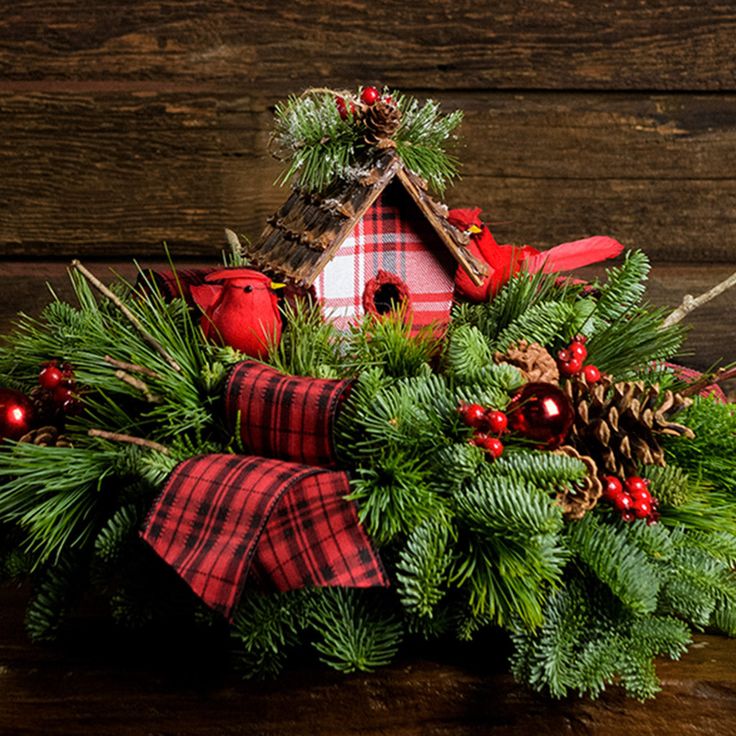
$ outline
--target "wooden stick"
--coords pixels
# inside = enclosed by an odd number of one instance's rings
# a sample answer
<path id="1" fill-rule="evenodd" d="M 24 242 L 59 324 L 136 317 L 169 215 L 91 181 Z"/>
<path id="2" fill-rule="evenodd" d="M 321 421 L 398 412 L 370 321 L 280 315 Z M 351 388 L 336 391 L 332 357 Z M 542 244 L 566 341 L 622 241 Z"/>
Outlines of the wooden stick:
<path id="1" fill-rule="evenodd" d="M 170 453 L 168 448 L 156 442 L 142 438 L 124 434 L 98 429 L 89 429 L 88 436 L 97 437 L 117 442 L 126 443 L 148 448 L 162 453 L 168 456 Z"/>
<path id="2" fill-rule="evenodd" d="M 145 382 L 138 378 L 129 374 L 122 370 L 118 370 L 114 373 L 117 378 L 128 385 L 141 392 L 149 403 L 161 403 L 162 399 L 158 396 L 152 393 L 149 387 Z"/>
<path id="3" fill-rule="evenodd" d="M 107 287 L 92 273 L 82 265 L 80 261 L 76 259 L 72 261 L 71 266 L 76 270 L 96 289 L 113 303 L 139 333 L 146 343 L 163 357 L 172 368 L 177 372 L 181 372 L 181 367 L 177 362 L 166 350 L 161 343 L 148 333 L 143 325 L 140 321 L 111 290 Z"/>
<path id="4" fill-rule="evenodd" d="M 130 371 L 148 376 L 155 379 L 161 379 L 160 375 L 147 367 L 118 360 L 106 354 L 103 359 L 105 362 L 112 366 L 126 371 Z"/>
<path id="5" fill-rule="evenodd" d="M 695 381 L 683 389 L 680 394 L 684 396 L 692 396 L 698 393 L 703 389 L 708 387 L 736 377 L 736 368 L 727 369 L 721 368 L 714 373 L 704 374 Z"/>
<path id="6" fill-rule="evenodd" d="M 674 310 L 663 322 L 663 327 L 669 327 L 679 322 L 687 316 L 692 311 L 713 299 L 736 284 L 736 271 L 732 275 L 709 290 L 697 297 L 687 294 L 684 297 L 681 305 Z"/>

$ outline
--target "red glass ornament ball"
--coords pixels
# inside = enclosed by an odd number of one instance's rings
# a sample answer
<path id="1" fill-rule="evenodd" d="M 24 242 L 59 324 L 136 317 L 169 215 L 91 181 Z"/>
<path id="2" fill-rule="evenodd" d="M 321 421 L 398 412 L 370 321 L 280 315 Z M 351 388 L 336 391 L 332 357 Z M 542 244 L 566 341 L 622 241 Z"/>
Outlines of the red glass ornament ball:
<path id="1" fill-rule="evenodd" d="M 379 90 L 376 87 L 371 86 L 363 88 L 361 92 L 360 98 L 363 103 L 369 106 L 371 106 L 376 103 L 380 96 Z"/>
<path id="2" fill-rule="evenodd" d="M 632 510 L 633 506 L 633 501 L 631 497 L 628 493 L 622 492 L 616 496 L 613 500 L 613 504 L 616 509 L 622 512 Z"/>
<path id="3" fill-rule="evenodd" d="M 572 357 L 578 358 L 583 363 L 587 357 L 588 353 L 587 349 L 583 343 L 579 340 L 575 340 L 568 346 L 568 350 Z"/>
<path id="4" fill-rule="evenodd" d="M 39 372 L 38 381 L 40 386 L 46 389 L 53 389 L 60 384 L 64 376 L 63 372 L 55 365 L 48 365 Z"/>
<path id="5" fill-rule="evenodd" d="M 578 375 L 583 369 L 583 364 L 582 360 L 576 357 L 571 357 L 568 361 L 559 361 L 559 368 L 561 374 L 568 376 Z"/>
<path id="6" fill-rule="evenodd" d="M 483 429 L 487 426 L 486 413 L 486 409 L 482 406 L 476 403 L 471 404 L 465 404 L 460 407 L 460 414 L 463 421 L 467 425 L 476 429 Z"/>
<path id="7" fill-rule="evenodd" d="M 0 388 L 0 438 L 17 440 L 29 431 L 31 425 L 33 410 L 31 402 L 22 392 L 6 388 Z"/>
<path id="8" fill-rule="evenodd" d="M 614 476 L 608 475 L 603 478 L 603 494 L 605 498 L 612 501 L 617 496 L 623 492 L 623 486 L 620 480 Z"/>
<path id="9" fill-rule="evenodd" d="M 583 375 L 585 379 L 588 384 L 593 384 L 598 382 L 601 378 L 601 371 L 595 366 L 591 364 L 584 366 L 583 371 Z"/>
<path id="10" fill-rule="evenodd" d="M 491 410 L 486 412 L 485 416 L 489 430 L 493 433 L 500 434 L 504 432 L 508 427 L 508 418 L 504 412 L 496 410 Z"/>
<path id="11" fill-rule="evenodd" d="M 648 518 L 652 512 L 651 505 L 648 500 L 641 498 L 637 498 L 633 500 L 632 509 L 631 509 L 637 518 Z"/>
<path id="12" fill-rule="evenodd" d="M 553 449 L 563 443 L 574 419 L 574 410 L 570 401 L 560 388 L 552 384 L 540 382 L 532 382 L 524 385 L 514 396 L 507 410 L 508 424 L 510 429 L 524 437 L 533 440 L 548 449 Z"/>

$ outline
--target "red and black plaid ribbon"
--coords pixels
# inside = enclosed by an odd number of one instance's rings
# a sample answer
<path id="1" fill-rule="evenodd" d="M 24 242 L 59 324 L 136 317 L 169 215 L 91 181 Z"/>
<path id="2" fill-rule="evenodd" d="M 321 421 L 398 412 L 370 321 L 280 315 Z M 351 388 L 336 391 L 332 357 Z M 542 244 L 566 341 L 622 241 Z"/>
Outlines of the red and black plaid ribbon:
<path id="1" fill-rule="evenodd" d="M 253 361 L 245 361 L 236 365 L 230 375 L 225 391 L 225 413 L 230 426 L 238 429 L 243 446 L 247 452 L 268 457 L 275 457 L 309 465 L 334 466 L 337 462 L 333 433 L 337 412 L 351 385 L 351 380 L 330 380 L 286 375 L 272 368 Z"/>
<path id="2" fill-rule="evenodd" d="M 310 586 L 374 587 L 388 584 L 382 565 L 358 519 L 355 505 L 344 498 L 349 491 L 348 477 L 344 472 L 251 456 L 217 454 L 191 458 L 175 468 L 150 513 L 141 536 L 180 576 L 206 604 L 230 617 L 236 605 L 253 562 L 261 576 L 269 579 L 281 591 Z"/>

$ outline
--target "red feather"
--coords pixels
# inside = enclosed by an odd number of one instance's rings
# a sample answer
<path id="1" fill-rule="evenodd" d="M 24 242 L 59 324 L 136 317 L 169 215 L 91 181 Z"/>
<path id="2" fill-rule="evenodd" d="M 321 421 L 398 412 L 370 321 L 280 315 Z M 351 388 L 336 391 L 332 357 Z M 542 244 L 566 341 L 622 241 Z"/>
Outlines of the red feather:
<path id="1" fill-rule="evenodd" d="M 532 273 L 540 271 L 550 273 L 573 270 L 580 267 L 592 264 L 608 259 L 617 257 L 623 250 L 624 246 L 614 239 L 606 236 L 595 236 L 588 238 L 558 245 L 548 250 L 527 259 L 526 264 L 527 270 Z"/>

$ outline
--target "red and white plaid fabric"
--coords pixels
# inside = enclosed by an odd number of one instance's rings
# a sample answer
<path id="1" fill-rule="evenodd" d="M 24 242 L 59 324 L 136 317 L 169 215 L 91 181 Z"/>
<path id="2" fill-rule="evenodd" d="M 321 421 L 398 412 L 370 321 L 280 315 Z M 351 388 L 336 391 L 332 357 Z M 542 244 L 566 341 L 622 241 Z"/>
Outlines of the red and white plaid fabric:
<path id="1" fill-rule="evenodd" d="M 233 368 L 225 388 L 225 410 L 228 426 L 236 428 L 246 452 L 267 457 L 273 457 L 311 465 L 334 466 L 337 462 L 334 440 L 334 425 L 337 413 L 352 384 L 352 380 L 331 380 L 286 375 L 268 366 L 252 361 L 243 361 Z"/>
<path id="2" fill-rule="evenodd" d="M 359 521 L 354 504 L 345 500 L 350 487 L 347 475 L 343 472 L 258 457 L 217 454 L 191 458 L 175 468 L 150 513 L 141 536 L 179 575 L 206 604 L 230 618 L 240 597 L 252 564 L 256 560 L 259 577 L 269 579 L 281 591 L 309 586 L 377 587 L 389 585 L 382 565 Z"/>
<path id="3" fill-rule="evenodd" d="M 334 258 L 330 261 L 314 282 L 316 293 L 322 304 L 325 316 L 333 321 L 338 329 L 347 330 L 351 324 L 358 322 L 364 313 L 363 297 L 366 286 L 380 271 L 395 275 L 407 286 L 410 296 L 414 332 L 427 325 L 434 323 L 444 324 L 448 322 L 452 302 L 456 264 L 426 219 L 400 185 L 394 182 L 384 191 L 342 244 Z"/>

